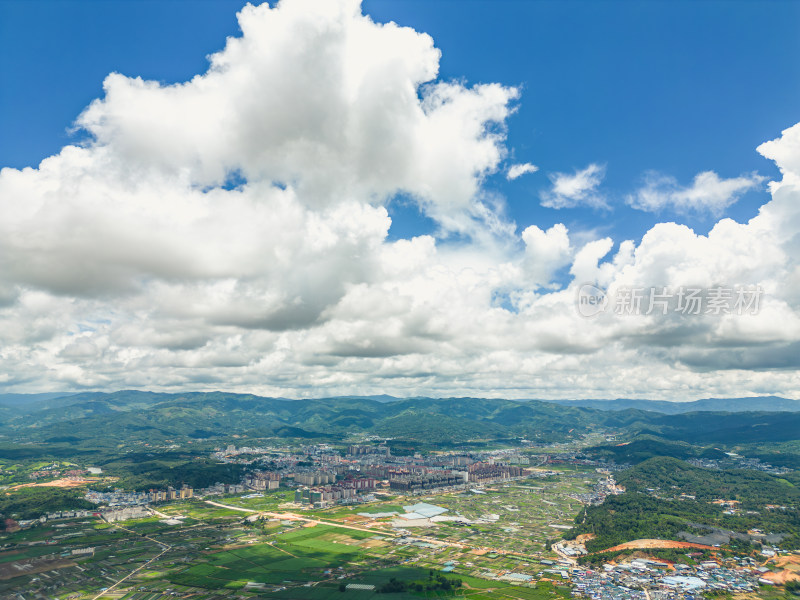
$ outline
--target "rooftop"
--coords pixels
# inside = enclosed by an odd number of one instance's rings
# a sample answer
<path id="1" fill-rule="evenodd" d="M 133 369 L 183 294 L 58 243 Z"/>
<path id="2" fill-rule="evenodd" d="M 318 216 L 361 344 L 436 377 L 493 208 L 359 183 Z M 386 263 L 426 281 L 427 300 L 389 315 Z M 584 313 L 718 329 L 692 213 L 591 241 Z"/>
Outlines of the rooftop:
<path id="1" fill-rule="evenodd" d="M 417 513 L 417 514 L 427 518 L 439 515 L 448 511 L 448 509 L 427 503 L 419 503 L 412 505 L 403 507 L 407 513 Z"/>

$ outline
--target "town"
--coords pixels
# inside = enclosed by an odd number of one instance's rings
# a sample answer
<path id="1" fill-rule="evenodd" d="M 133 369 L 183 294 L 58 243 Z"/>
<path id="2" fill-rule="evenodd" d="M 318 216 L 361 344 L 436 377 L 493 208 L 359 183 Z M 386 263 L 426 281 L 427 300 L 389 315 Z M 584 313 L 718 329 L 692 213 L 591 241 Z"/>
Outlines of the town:
<path id="1" fill-rule="evenodd" d="M 101 522 L 119 535 L 144 530 L 146 539 L 134 547 L 158 552 L 153 561 L 195 545 L 176 542 L 204 524 L 216 523 L 223 540 L 205 542 L 222 549 L 233 543 L 295 544 L 293 531 L 307 530 L 323 536 L 313 543 L 330 551 L 345 551 L 339 540 L 368 534 L 369 544 L 357 543 L 361 565 L 375 560 L 385 568 L 419 568 L 514 588 L 553 586 L 574 596 L 603 600 L 675 600 L 713 591 L 743 593 L 782 583 L 779 566 L 798 557 L 779 546 L 780 536 L 747 537 L 759 544 L 761 561 L 707 544 L 712 538 L 687 538 L 685 542 L 631 541 L 619 555 L 597 563 L 583 543 L 590 538 L 562 539 L 584 507 L 601 506 L 606 499 L 626 492 L 614 477 L 621 467 L 554 445 L 543 452 L 530 445 L 489 450 L 464 450 L 394 456 L 386 440 L 375 439 L 348 445 L 317 444 L 296 446 L 227 446 L 210 452 L 216 462 L 247 467 L 240 482 L 218 483 L 195 489 L 186 485 L 141 491 L 87 489 L 84 496 L 96 509 L 53 512 L 31 519 L 7 524 L 6 533 L 30 531 L 35 538 L 49 526 L 62 533 L 43 539 L 42 554 L 29 567 L 79 561 L 87 573 L 95 573 L 91 564 L 101 565 L 109 587 L 122 582 L 126 567 L 110 558 L 108 542 L 86 528 Z M 346 589 L 376 589 L 361 569 L 354 567 L 320 571 L 317 575 L 301 570 L 284 582 L 241 585 L 255 593 L 283 593 L 299 584 L 322 585 L 332 577 L 344 581 Z M 217 589 L 215 569 L 200 577 L 187 554 L 172 565 L 189 565 L 183 574 L 147 590 L 183 595 Z M 54 583 L 40 588 L 53 577 L 44 573 L 31 579 L 32 590 L 63 589 Z M 77 571 L 67 588 L 76 590 L 86 578 Z M 660 548 L 679 548 L 663 559 Z M 58 553 L 45 553 L 52 543 L 58 547 Z M 296 555 L 296 546 L 279 546 Z"/>

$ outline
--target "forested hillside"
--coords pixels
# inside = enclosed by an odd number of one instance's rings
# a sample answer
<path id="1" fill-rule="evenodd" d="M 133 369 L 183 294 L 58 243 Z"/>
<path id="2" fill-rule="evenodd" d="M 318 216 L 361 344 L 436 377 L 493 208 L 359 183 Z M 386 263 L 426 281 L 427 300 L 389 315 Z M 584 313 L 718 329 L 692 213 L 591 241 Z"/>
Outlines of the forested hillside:
<path id="1" fill-rule="evenodd" d="M 576 527 L 566 536 L 572 538 L 581 533 L 592 533 L 597 536 L 586 544 L 589 551 L 596 552 L 629 541 L 642 538 L 679 539 L 679 532 L 704 533 L 698 526 L 711 526 L 742 533 L 757 529 L 766 533 L 783 534 L 782 547 L 800 547 L 800 489 L 795 481 L 751 470 L 713 470 L 697 468 L 677 459 L 661 457 L 651 459 L 620 473 L 616 479 L 628 489 L 624 494 L 608 497 L 602 505 L 588 507 L 576 517 Z M 726 514 L 727 507 L 713 501 L 738 501 L 733 514 Z M 783 508 L 767 508 L 778 504 Z"/>

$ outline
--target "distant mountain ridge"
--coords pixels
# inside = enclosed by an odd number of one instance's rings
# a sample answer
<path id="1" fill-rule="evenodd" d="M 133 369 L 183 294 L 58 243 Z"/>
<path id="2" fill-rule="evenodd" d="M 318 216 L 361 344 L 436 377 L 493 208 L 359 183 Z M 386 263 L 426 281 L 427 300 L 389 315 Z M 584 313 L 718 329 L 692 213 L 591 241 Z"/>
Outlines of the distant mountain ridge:
<path id="1" fill-rule="evenodd" d="M 536 400 L 520 401 L 479 398 L 414 398 L 391 400 L 384 396 L 379 399 L 350 396 L 304 400 L 290 400 L 224 392 L 165 393 L 128 390 L 110 393 L 90 392 L 20 404 L 13 407 L 0 406 L 0 436 L 13 443 L 65 443 L 93 449 L 100 444 L 116 447 L 121 441 L 156 444 L 178 439 L 206 439 L 238 436 L 340 440 L 356 433 L 426 444 L 456 444 L 525 438 L 546 443 L 574 440 L 590 432 L 611 431 L 631 439 L 641 435 L 691 443 L 714 444 L 776 442 L 800 439 L 800 410 L 785 412 L 795 402 L 761 398 L 769 407 L 782 406 L 784 412 L 758 410 L 759 404 L 749 399 L 685 403 L 679 406 L 684 411 L 669 415 L 652 409 L 666 404 L 643 401 L 650 411 L 631 407 L 619 410 L 615 401 L 601 401 L 603 409 Z M 729 410 L 746 406 L 752 411 L 724 412 L 687 412 L 718 407 L 721 401 Z"/>
<path id="2" fill-rule="evenodd" d="M 19 436 L 32 441 L 63 440 L 66 431 L 72 442 L 101 436 L 119 439 L 145 435 L 154 441 L 181 436 L 196 438 L 220 437 L 236 432 L 257 436 L 297 437 L 340 437 L 357 431 L 386 437 L 423 440 L 434 438 L 452 441 L 532 436 L 554 440 L 566 439 L 573 432 L 586 431 L 598 421 L 614 421 L 615 426 L 622 423 L 613 415 L 590 409 L 564 407 L 535 401 L 523 403 L 473 398 L 424 398 L 390 401 L 359 397 L 346 397 L 300 400 L 288 400 L 222 392 L 160 393 L 129 390 L 110 393 L 89 392 L 27 404 L 24 409 L 4 416 L 0 428 L 11 436 Z"/>
<path id="3" fill-rule="evenodd" d="M 150 444 L 179 437 L 201 439 L 225 437 L 235 433 L 253 436 L 336 439 L 359 433 L 397 439 L 457 443 L 466 441 L 522 438 L 543 441 L 565 441 L 599 429 L 623 432 L 628 436 L 649 435 L 668 440 L 708 443 L 775 441 L 800 439 L 800 410 L 785 413 L 794 401 L 765 398 L 758 399 L 770 407 L 781 406 L 785 412 L 758 410 L 760 405 L 751 399 L 698 401 L 677 406 L 684 410 L 667 415 L 652 408 L 671 408 L 669 404 L 644 401 L 587 401 L 601 403 L 602 409 L 555 402 L 473 398 L 440 398 L 380 399 L 352 396 L 303 400 L 291 400 L 222 392 L 161 393 L 131 390 L 110 393 L 88 392 L 0 408 L 0 432 L 10 440 L 95 444 L 101 437 L 114 446 L 121 440 L 147 438 Z M 688 412 L 719 407 L 721 401 L 729 412 Z M 622 402 L 650 408 L 646 410 L 630 407 L 618 409 Z"/>
<path id="4" fill-rule="evenodd" d="M 575 400 L 557 399 L 507 399 L 510 401 L 523 403 L 532 402 L 542 402 L 580 408 L 589 408 L 604 411 L 638 410 L 667 414 L 680 414 L 692 412 L 800 412 L 800 401 L 777 396 L 763 396 L 732 398 L 710 398 L 693 401 L 663 401 L 643 399 L 579 399 Z M 139 391 L 108 392 L 57 392 L 28 394 L 14 393 L 0 394 L 0 406 L 11 407 L 24 410 L 32 409 L 38 410 L 71 404 L 93 398 L 97 399 L 123 395 L 128 399 L 135 396 L 140 400 L 148 396 L 152 399 L 170 396 L 194 396 L 203 392 L 188 392 L 184 394 L 173 394 Z M 272 397 L 268 399 L 288 402 L 306 400 L 371 400 L 385 404 L 397 402 L 433 399 L 421 396 L 401 397 L 384 394 L 375 395 L 352 395 L 321 398 L 296 399 L 281 397 Z M 259 397 L 249 394 L 230 394 L 236 396 Z"/>
<path id="5" fill-rule="evenodd" d="M 582 400 L 544 400 L 544 401 L 566 406 L 596 409 L 606 411 L 615 411 L 631 409 L 648 411 L 674 415 L 693 412 L 800 412 L 800 400 L 794 400 L 776 396 L 761 396 L 757 397 L 731 398 L 710 398 L 687 402 L 671 401 L 660 401 L 637 399 L 596 400 L 592 399 Z"/>
<path id="6" fill-rule="evenodd" d="M 6 393 L 0 394 L 0 405 L 7 406 L 15 406 L 29 404 L 33 402 L 50 400 L 74 395 L 74 393 L 64 392 L 49 392 L 47 393 L 35 393 L 31 394 L 13 393 Z"/>

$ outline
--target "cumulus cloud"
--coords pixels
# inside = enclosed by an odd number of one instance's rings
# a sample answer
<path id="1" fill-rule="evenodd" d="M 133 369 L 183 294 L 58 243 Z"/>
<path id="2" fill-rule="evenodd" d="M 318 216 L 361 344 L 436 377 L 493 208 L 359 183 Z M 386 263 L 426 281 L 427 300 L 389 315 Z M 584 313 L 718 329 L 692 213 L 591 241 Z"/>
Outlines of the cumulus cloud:
<path id="1" fill-rule="evenodd" d="M 0 170 L 0 388 L 11 391 L 82 389 L 228 389 L 284 396 L 374 393 L 532 397 L 689 397 L 759 393 L 798 394 L 796 362 L 784 358 L 800 342 L 800 124 L 757 149 L 781 168 L 782 180 L 770 184 L 771 199 L 749 223 L 721 219 L 705 236 L 675 223 L 657 223 L 638 242 L 595 236 L 560 223 L 516 225 L 505 216 L 503 202 L 484 183 L 506 161 L 505 128 L 518 91 L 498 84 L 470 85 L 438 79 L 439 52 L 429 36 L 394 24 L 373 23 L 353 0 L 284 0 L 276 6 L 246 6 L 238 16 L 242 32 L 211 58 L 209 71 L 173 86 L 112 74 L 105 80 L 105 92 L 77 120 L 91 135 L 86 145 L 66 147 L 34 168 Z M 626 287 L 760 286 L 765 293 L 757 315 L 617 315 L 611 310 L 587 320 L 576 311 L 576 293 L 584 282 L 613 292 Z M 607 205 L 599 190 L 606 168 L 593 164 L 572 174 L 555 173 L 541 203 L 554 208 Z M 659 184 L 671 203 L 720 204 L 761 180 L 755 175 L 729 180 L 709 175 L 688 188 Z M 435 234 L 391 240 L 388 206 L 399 193 L 412 199 L 439 226 Z M 531 171 L 532 164 L 513 165 L 506 176 Z"/>
<path id="2" fill-rule="evenodd" d="M 516 179 L 523 175 L 536 172 L 540 169 L 531 163 L 518 163 L 510 166 L 507 171 L 507 179 L 512 180 Z"/>
<path id="3" fill-rule="evenodd" d="M 504 153 L 502 132 L 489 123 L 503 124 L 517 91 L 494 84 L 467 87 L 456 83 L 434 81 L 440 55 L 429 36 L 393 24 L 379 25 L 362 15 L 357 1 L 294 0 L 277 5 L 246 6 L 239 15 L 242 37 L 229 39 L 225 49 L 212 56 L 210 71 L 183 84 L 165 85 L 111 73 L 104 83 L 105 97 L 94 101 L 77 120 L 93 137 L 86 147 L 68 146 L 35 169 L 4 169 L 0 174 L 4 213 L 0 229 L 1 280 L 44 288 L 56 293 L 86 295 L 132 291 L 152 280 L 262 279 L 271 283 L 269 298 L 257 298 L 265 312 L 274 303 L 305 307 L 311 315 L 319 297 L 336 296 L 347 282 L 364 279 L 368 258 L 386 234 L 390 222 L 382 205 L 399 192 L 409 193 L 444 230 L 470 234 L 477 221 L 497 219 L 493 210 L 482 203 L 478 191 L 482 177 L 495 170 Z M 223 186 L 233 175 L 244 182 L 235 190 Z M 319 282 L 306 295 L 307 280 Z"/>
<path id="4" fill-rule="evenodd" d="M 599 192 L 598 188 L 604 179 L 606 170 L 606 166 L 593 163 L 581 170 L 576 169 L 573 174 L 563 173 L 556 173 L 548 175 L 552 183 L 552 188 L 541 193 L 541 205 L 553 209 L 572 208 L 583 205 L 589 206 L 593 208 L 608 208 L 607 202 Z"/>
<path id="5" fill-rule="evenodd" d="M 532 224 L 522 232 L 522 238 L 525 243 L 525 265 L 533 283 L 537 285 L 545 285 L 549 283 L 554 272 L 558 269 L 567 265 L 571 257 L 571 250 L 567 227 L 559 223 L 545 231 Z"/>
<path id="6" fill-rule="evenodd" d="M 166 85 L 113 73 L 104 82 L 105 97 L 94 101 L 77 120 L 111 156 L 136 173 L 186 179 L 196 186 L 219 186 L 235 173 L 248 181 L 269 181 L 294 188 L 303 206 L 318 208 L 349 198 L 380 204 L 401 190 L 415 197 L 425 212 L 449 229 L 463 230 L 480 209 L 477 192 L 483 177 L 495 171 L 504 155 L 502 127 L 518 90 L 491 83 L 469 87 L 454 82 L 436 81 L 440 53 L 429 36 L 392 23 L 378 24 L 362 14 L 358 0 L 293 0 L 270 7 L 246 5 L 238 15 L 243 36 L 228 39 L 224 49 L 210 57 L 210 70 L 182 84 Z"/>
<path id="7" fill-rule="evenodd" d="M 774 161 L 779 168 L 783 177 L 783 182 L 772 182 L 771 187 L 777 188 L 782 185 L 798 185 L 798 177 L 800 177 L 800 122 L 782 132 L 781 137 L 764 143 L 758 147 L 757 151 L 765 157 Z"/>
<path id="8" fill-rule="evenodd" d="M 655 172 L 650 172 L 645 175 L 644 185 L 626 198 L 627 203 L 634 208 L 645 211 L 657 212 L 668 208 L 682 212 L 693 211 L 702 212 L 706 211 L 718 216 L 745 192 L 758 187 L 766 179 L 754 173 L 733 178 L 721 179 L 714 171 L 705 171 L 696 175 L 691 185 L 683 187 L 679 185 L 675 178 Z"/>

